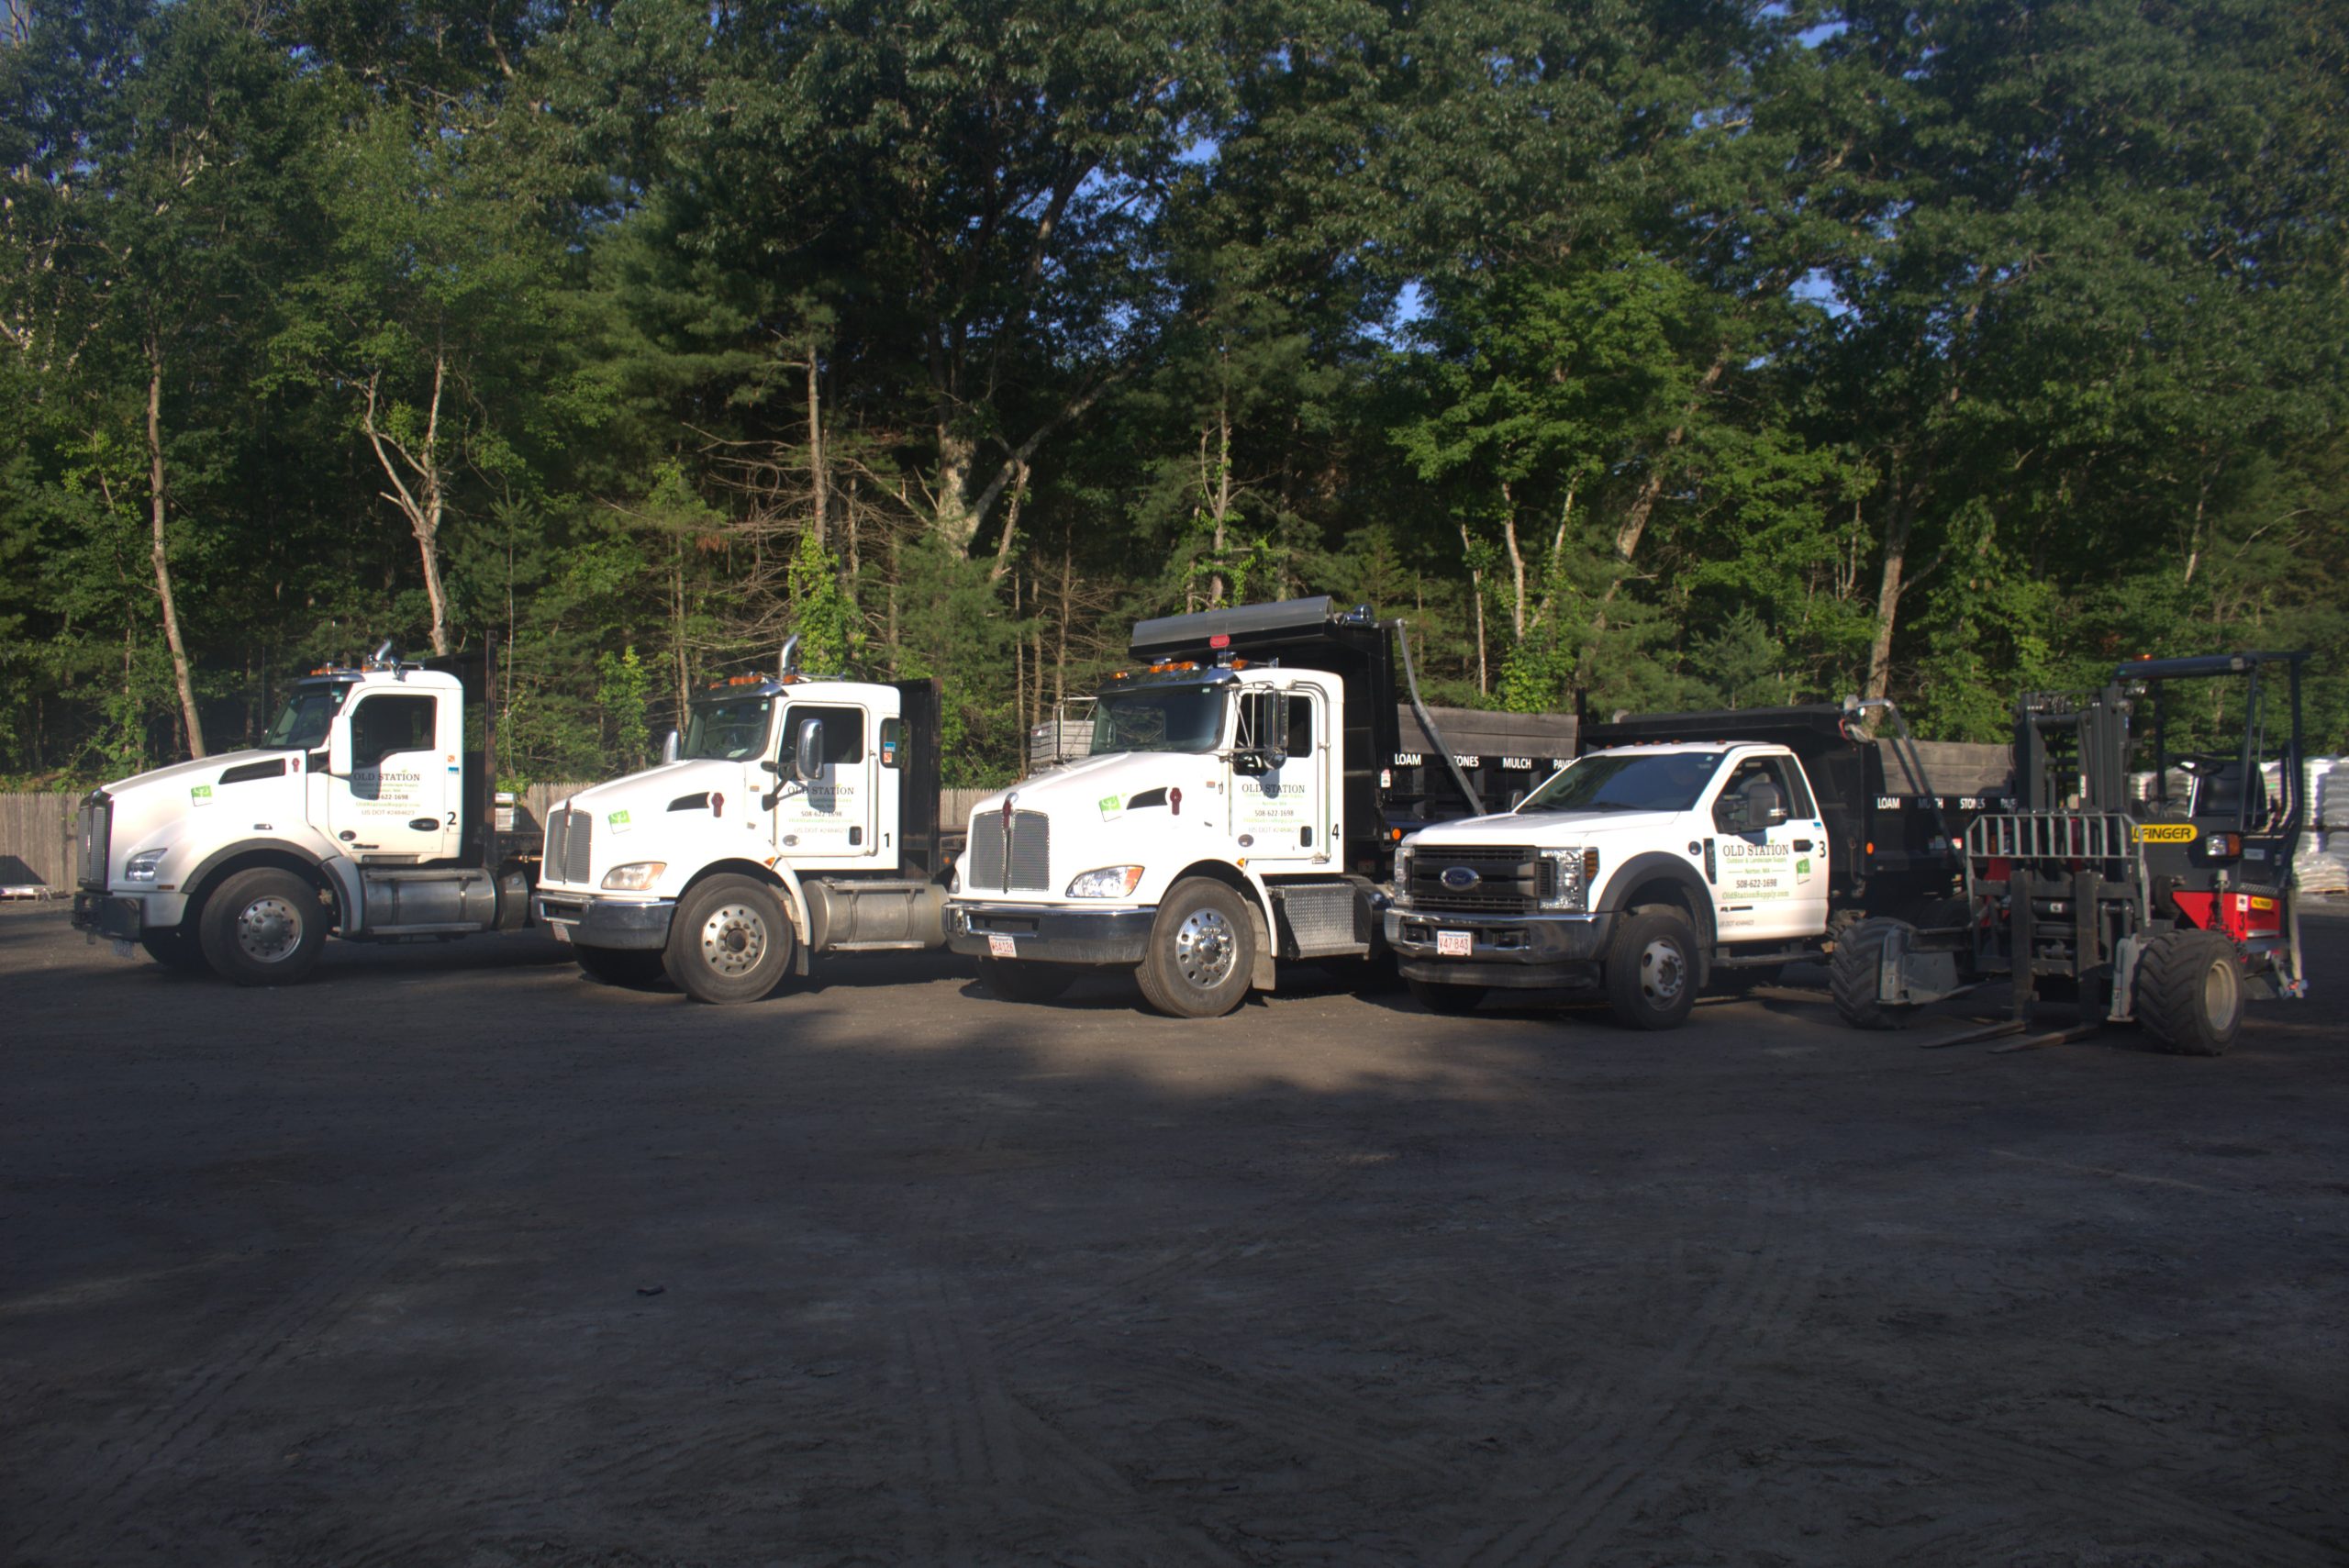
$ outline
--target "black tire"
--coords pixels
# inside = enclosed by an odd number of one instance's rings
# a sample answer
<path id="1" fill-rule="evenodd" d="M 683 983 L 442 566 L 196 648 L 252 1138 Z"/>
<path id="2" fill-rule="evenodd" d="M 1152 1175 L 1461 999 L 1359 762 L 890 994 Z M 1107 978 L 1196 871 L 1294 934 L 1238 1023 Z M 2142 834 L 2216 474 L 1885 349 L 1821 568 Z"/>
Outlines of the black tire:
<path id="1" fill-rule="evenodd" d="M 730 1005 L 762 1000 L 775 989 L 790 968 L 797 940 L 777 887 L 744 875 L 726 874 L 712 877 L 691 889 L 678 906 L 662 955 L 663 968 L 679 988 L 695 1000 L 714 1005 Z"/>
<path id="2" fill-rule="evenodd" d="M 140 945 L 156 962 L 176 972 L 192 974 L 211 974 L 211 967 L 204 953 L 200 937 L 180 927 L 146 930 L 139 940 Z"/>
<path id="3" fill-rule="evenodd" d="M 203 956 L 215 973 L 241 986 L 295 984 L 309 975 L 320 959 L 330 919 L 318 887 L 291 871 L 263 867 L 237 873 L 213 890 L 204 906 L 197 927 Z"/>
<path id="4" fill-rule="evenodd" d="M 1904 921 L 1882 916 L 1863 920 L 1839 936 L 1829 966 L 1830 989 L 1838 1014 L 1849 1028 L 1872 1030 L 1891 1030 L 1907 1027 L 1920 1008 L 1914 1004 L 1887 1004 L 1878 999 L 1878 974 L 1887 941 L 1898 932 L 1905 940 L 1915 937 L 1916 928 Z"/>
<path id="5" fill-rule="evenodd" d="M 1651 905 L 1630 912 L 1618 925 L 1604 962 L 1604 978 L 1613 1017 L 1623 1027 L 1645 1030 L 1676 1029 L 1687 1018 L 1698 990 L 1697 942 L 1687 917 L 1676 908 Z"/>
<path id="6" fill-rule="evenodd" d="M 2219 933 L 2191 929 L 2163 932 L 2147 940 L 2140 954 L 2133 982 L 2134 1014 L 2147 1033 L 2174 1052 L 2214 1057 L 2227 1052 L 2240 1030 L 2245 1000 L 2242 972 L 2232 942 Z"/>
<path id="7" fill-rule="evenodd" d="M 1411 995 L 1430 1013 L 1443 1016 L 1460 1016 L 1474 1012 L 1486 995 L 1486 988 L 1481 985 L 1459 984 L 1407 978 L 1406 984 Z"/>
<path id="8" fill-rule="evenodd" d="M 1224 1016 L 1241 1005 L 1251 988 L 1255 953 L 1254 923 L 1241 896 L 1227 885 L 1202 877 L 1177 883 L 1160 907 L 1137 978 L 1146 999 L 1154 1009 L 1176 1018 L 1203 1018 Z"/>
<path id="9" fill-rule="evenodd" d="M 980 982 L 999 998 L 1015 1002 L 1042 1003 L 1053 1000 L 1065 992 L 1085 971 L 1084 966 L 1044 962 L 984 958 L 979 961 Z"/>
<path id="10" fill-rule="evenodd" d="M 597 984 L 618 987 L 642 988 L 652 984 L 665 974 L 664 954 L 659 951 L 610 949 L 573 944 L 573 951 L 584 977 Z"/>

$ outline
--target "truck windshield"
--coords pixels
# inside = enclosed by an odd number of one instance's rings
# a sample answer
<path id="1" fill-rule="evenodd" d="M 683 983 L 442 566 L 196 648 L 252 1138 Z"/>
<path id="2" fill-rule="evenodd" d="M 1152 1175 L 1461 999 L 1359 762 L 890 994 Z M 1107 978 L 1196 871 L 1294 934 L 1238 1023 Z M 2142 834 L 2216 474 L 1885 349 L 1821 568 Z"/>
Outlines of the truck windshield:
<path id="1" fill-rule="evenodd" d="M 1089 756 L 1125 752 L 1205 752 L 1216 750 L 1221 736 L 1226 683 L 1111 693 L 1100 696 L 1095 708 Z"/>
<path id="2" fill-rule="evenodd" d="M 1720 751 L 1633 754 L 1597 754 L 1578 759 L 1541 786 L 1518 807 L 1519 811 L 1681 811 L 1694 806 L 1720 763 Z"/>
<path id="3" fill-rule="evenodd" d="M 742 761 L 763 756 L 773 706 L 773 699 L 763 696 L 742 697 L 695 703 L 680 754 L 683 759 Z"/>
<path id="4" fill-rule="evenodd" d="M 267 732 L 262 744 L 264 749 L 310 749 L 326 741 L 334 718 L 351 687 L 347 682 L 300 686 L 286 702 Z"/>

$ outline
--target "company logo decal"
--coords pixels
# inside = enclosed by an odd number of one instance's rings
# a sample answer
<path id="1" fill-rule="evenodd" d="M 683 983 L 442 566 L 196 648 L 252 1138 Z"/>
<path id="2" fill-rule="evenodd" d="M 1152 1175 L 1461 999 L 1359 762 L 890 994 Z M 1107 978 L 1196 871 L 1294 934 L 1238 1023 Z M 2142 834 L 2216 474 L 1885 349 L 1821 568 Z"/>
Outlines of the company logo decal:
<path id="1" fill-rule="evenodd" d="M 2162 844 L 2181 844 L 2194 842 L 2199 835 L 2199 828 L 2191 824 L 2149 824 L 2138 827 L 2138 837 L 2142 842 Z"/>
<path id="2" fill-rule="evenodd" d="M 1439 878 L 1445 888 L 1457 892 L 1465 892 L 1480 884 L 1482 877 L 1474 868 L 1464 866 L 1453 866 L 1443 869 Z"/>

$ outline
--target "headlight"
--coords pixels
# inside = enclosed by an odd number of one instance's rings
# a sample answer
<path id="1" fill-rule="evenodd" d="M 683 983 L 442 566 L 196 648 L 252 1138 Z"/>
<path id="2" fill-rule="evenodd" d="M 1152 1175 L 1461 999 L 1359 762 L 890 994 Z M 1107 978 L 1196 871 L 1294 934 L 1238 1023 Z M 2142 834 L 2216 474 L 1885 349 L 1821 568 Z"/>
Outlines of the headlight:
<path id="1" fill-rule="evenodd" d="M 1394 862 L 1393 881 L 1395 900 L 1398 906 L 1407 906 L 1410 904 L 1410 886 L 1414 850 L 1408 846 L 1397 849 Z"/>
<path id="2" fill-rule="evenodd" d="M 605 890 L 624 891 L 643 891 L 650 888 L 665 869 L 665 862 L 657 861 L 628 863 L 615 867 L 607 873 L 600 883 Z"/>
<path id="3" fill-rule="evenodd" d="M 1071 881 L 1064 895 L 1070 898 L 1111 898 L 1130 895 L 1140 882 L 1145 868 L 1140 865 L 1119 865 L 1095 869 L 1080 873 Z"/>
<path id="4" fill-rule="evenodd" d="M 1586 908 L 1589 886 L 1598 879 L 1598 851 L 1594 848 L 1542 849 L 1542 855 L 1545 869 L 1543 895 L 1539 903 L 1542 909 L 1555 911 L 1581 911 Z"/>
<path id="5" fill-rule="evenodd" d="M 139 882 L 152 882 L 156 879 L 160 863 L 167 852 L 164 849 L 142 851 L 131 856 L 126 864 L 124 873 L 126 880 Z"/>

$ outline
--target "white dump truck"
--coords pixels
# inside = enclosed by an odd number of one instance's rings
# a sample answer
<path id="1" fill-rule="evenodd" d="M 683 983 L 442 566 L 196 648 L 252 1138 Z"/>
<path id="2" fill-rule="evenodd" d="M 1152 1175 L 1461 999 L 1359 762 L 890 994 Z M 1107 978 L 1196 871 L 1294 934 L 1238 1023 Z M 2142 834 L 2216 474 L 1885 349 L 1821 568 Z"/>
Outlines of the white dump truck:
<path id="1" fill-rule="evenodd" d="M 1418 695 L 1398 626 L 1319 597 L 1144 620 L 1131 633 L 1132 670 L 1116 675 L 1092 698 L 1087 753 L 981 800 L 971 813 L 956 890 L 946 904 L 948 945 L 980 959 L 985 984 L 1004 997 L 1044 1001 L 1092 969 L 1131 968 L 1148 1002 L 1174 1017 L 1217 1017 L 1238 1006 L 1252 989 L 1273 990 L 1281 962 L 1368 958 L 1377 951 L 1393 845 L 1410 826 L 1479 808 L 1480 791 L 1503 796 L 1550 772 L 1549 756 L 1453 752 Z M 1408 751 L 1396 684 L 1397 652 L 1419 731 Z"/>
<path id="2" fill-rule="evenodd" d="M 328 933 L 351 940 L 436 940 L 525 925 L 540 843 L 534 825 L 495 795 L 495 724 L 482 723 L 478 741 L 467 741 L 468 695 L 490 713 L 496 659 L 410 662 L 393 658 L 388 642 L 355 667 L 323 666 L 298 680 L 259 747 L 173 765 L 107 784 L 83 801 L 77 828 L 74 927 L 176 968 L 209 971 L 242 984 L 292 984 L 315 968 Z"/>
<path id="3" fill-rule="evenodd" d="M 1718 977 L 1765 980 L 1788 962 L 1824 957 L 1836 936 L 1873 915 L 1937 930 L 1962 921 L 1958 854 L 1966 824 L 2009 798 L 2007 748 L 1938 746 L 1932 769 L 1887 702 L 1846 705 L 1647 715 L 1582 728 L 1582 753 L 1508 812 L 1444 823 L 1410 836 L 1398 849 L 1384 933 L 1413 993 L 1433 1011 L 1467 1012 L 1492 988 L 1597 988 L 1622 1024 L 1653 1030 L 1681 1024 L 1700 989 Z M 1865 726 L 1887 720 L 1898 738 L 1877 741 Z"/>
<path id="4" fill-rule="evenodd" d="M 809 678 L 793 669 L 789 644 L 774 677 L 741 676 L 696 695 L 662 764 L 578 793 L 550 811 L 537 910 L 554 936 L 571 944 L 584 973 L 610 984 L 640 984 L 665 973 L 687 995 L 705 1003 L 738 1003 L 764 998 L 789 975 L 807 975 L 811 954 L 935 948 L 942 941 L 941 915 L 951 856 L 938 828 L 940 688 L 934 678 L 889 684 Z"/>

